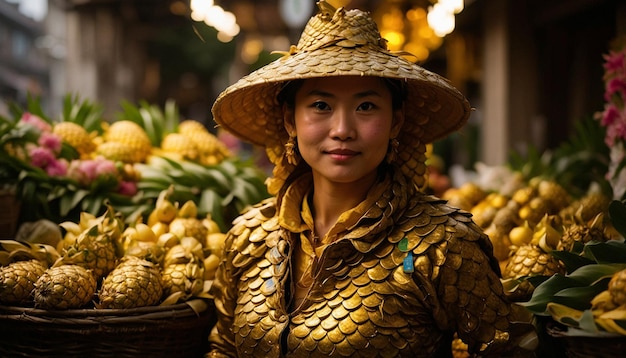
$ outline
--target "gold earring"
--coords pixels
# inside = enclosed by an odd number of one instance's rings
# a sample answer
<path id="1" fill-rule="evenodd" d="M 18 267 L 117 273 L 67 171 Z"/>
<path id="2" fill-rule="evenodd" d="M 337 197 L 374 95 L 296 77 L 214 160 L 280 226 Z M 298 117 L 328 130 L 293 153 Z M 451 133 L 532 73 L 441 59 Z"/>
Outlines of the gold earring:
<path id="1" fill-rule="evenodd" d="M 390 164 L 396 160 L 397 158 L 399 145 L 399 141 L 395 138 L 391 138 L 390 141 L 388 151 L 386 157 L 386 162 Z"/>
<path id="2" fill-rule="evenodd" d="M 294 166 L 298 164 L 298 160 L 297 155 L 296 153 L 297 149 L 296 137 L 292 136 L 289 136 L 289 138 L 286 144 L 284 145 L 285 149 L 285 156 L 288 162 Z"/>

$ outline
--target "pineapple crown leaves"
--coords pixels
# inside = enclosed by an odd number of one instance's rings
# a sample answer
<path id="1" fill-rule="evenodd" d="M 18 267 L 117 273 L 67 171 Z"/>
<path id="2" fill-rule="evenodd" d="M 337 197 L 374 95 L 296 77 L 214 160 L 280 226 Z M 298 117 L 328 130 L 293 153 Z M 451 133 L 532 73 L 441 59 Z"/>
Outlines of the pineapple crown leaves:
<path id="1" fill-rule="evenodd" d="M 81 100 L 78 95 L 67 94 L 63 100 L 63 108 L 60 117 L 60 122 L 71 122 L 79 125 L 89 132 L 93 132 L 102 133 L 102 128 L 101 126 L 104 110 L 102 105 L 85 99 Z"/>
<path id="2" fill-rule="evenodd" d="M 264 183 L 265 175 L 259 170 L 253 167 L 251 163 L 233 159 L 225 160 L 216 165 L 208 166 L 186 161 L 179 162 L 166 157 L 153 157 L 149 164 L 137 164 L 137 168 L 142 172 L 142 177 L 137 185 L 147 201 L 157 200 L 164 190 L 169 189 L 168 199 L 173 202 L 185 203 L 190 200 L 195 201 L 199 216 L 211 215 L 212 219 L 217 222 L 221 230 L 225 231 L 236 215 L 248 205 L 254 204 L 268 197 L 267 189 Z"/>
<path id="3" fill-rule="evenodd" d="M 49 245 L 43 244 L 37 244 L 14 240 L 0 240 L 0 266 L 4 266 L 12 262 L 26 260 L 35 259 L 50 264 L 55 261 L 59 256 L 59 255 L 55 248 Z"/>

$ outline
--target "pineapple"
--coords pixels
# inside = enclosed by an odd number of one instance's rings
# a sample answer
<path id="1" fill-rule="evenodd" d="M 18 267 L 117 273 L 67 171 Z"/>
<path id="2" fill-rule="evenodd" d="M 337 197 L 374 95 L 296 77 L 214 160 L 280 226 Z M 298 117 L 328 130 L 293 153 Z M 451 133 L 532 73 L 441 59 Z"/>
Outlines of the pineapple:
<path id="1" fill-rule="evenodd" d="M 214 135 L 208 131 L 204 125 L 199 122 L 192 120 L 183 120 L 178 127 L 178 133 L 186 137 L 197 148 L 199 155 L 198 161 L 204 165 L 215 165 L 231 155 L 229 151 L 223 143 Z"/>
<path id="2" fill-rule="evenodd" d="M 98 280 L 106 275 L 115 268 L 117 261 L 117 248 L 116 243 L 121 235 L 121 228 L 122 224 L 114 214 L 113 210 L 110 206 L 107 211 L 89 228 L 80 233 L 75 242 L 63 248 L 61 260 L 65 263 L 72 264 L 77 264 L 89 269 L 93 270 L 93 274 Z"/>
<path id="3" fill-rule="evenodd" d="M 62 264 L 58 266 L 54 266 L 46 270 L 35 283 L 33 292 L 34 296 L 35 306 L 44 309 L 76 309 L 84 306 L 92 300 L 97 287 L 97 282 L 91 271 L 79 265 L 70 265 Z"/>
<path id="4" fill-rule="evenodd" d="M 555 181 L 553 180 L 539 180 L 539 182 L 537 185 L 537 192 L 540 198 L 545 199 L 547 207 L 547 212 L 550 214 L 557 214 L 559 211 L 568 206 L 571 200 L 570 195 L 565 188 Z"/>
<path id="5" fill-rule="evenodd" d="M 120 263 L 104 280 L 101 288 L 98 294 L 99 298 L 97 308 L 126 309 L 155 305 L 160 301 L 163 291 L 161 272 L 159 268 L 156 264 L 140 258 L 132 256 L 124 256 Z"/>
<path id="6" fill-rule="evenodd" d="M 71 122 L 61 122 L 54 125 L 53 129 L 53 133 L 59 136 L 62 140 L 70 145 L 77 150 L 81 157 L 82 158 L 88 158 L 95 149 L 96 146 L 93 140 L 93 136 L 88 133 L 87 130 L 78 124 Z"/>
<path id="7" fill-rule="evenodd" d="M 208 228 L 203 224 L 202 220 L 195 218 L 184 218 L 178 217 L 172 221 L 169 226 L 169 231 L 177 236 L 182 239 L 184 237 L 192 237 L 196 239 L 201 242 L 205 241 L 208 234 Z"/>
<path id="8" fill-rule="evenodd" d="M 578 213 L 570 224 L 564 225 L 563 235 L 562 235 L 557 248 L 560 250 L 570 251 L 576 241 L 584 244 L 591 241 L 597 241 L 604 242 L 610 240 L 610 237 L 605 233 L 604 224 L 604 213 L 600 212 L 593 219 L 586 223 L 582 218 L 582 213 L 579 209 Z"/>
<path id="9" fill-rule="evenodd" d="M 598 213 L 604 213 L 608 212 L 608 208 L 611 201 L 611 198 L 605 194 L 599 191 L 592 191 L 581 198 L 574 201 L 560 211 L 559 215 L 565 218 L 570 218 L 578 215 L 581 220 L 586 221 L 593 219 Z"/>
<path id="10" fill-rule="evenodd" d="M 529 276 L 541 276 L 539 275 L 551 276 L 556 273 L 564 274 L 565 270 L 561 263 L 553 256 L 548 252 L 545 251 L 537 245 L 531 243 L 518 247 L 508 262 L 503 271 L 503 279 L 510 279 L 517 280 Z M 534 286 L 528 281 L 522 280 L 517 288 L 511 293 L 510 297 L 514 299 L 528 299 L 534 290 Z"/>
<path id="11" fill-rule="evenodd" d="M 113 123 L 105 129 L 104 136 L 103 134 L 104 143 L 99 146 L 98 151 L 104 155 L 108 154 L 104 149 L 114 152 L 111 145 L 103 147 L 104 144 L 109 143 L 117 143 L 121 149 L 117 154 L 126 153 L 128 148 L 132 149 L 134 154 L 130 159 L 130 162 L 137 163 L 145 161 L 152 151 L 152 143 L 145 130 L 140 126 L 138 124 L 128 120 L 122 120 Z"/>
<path id="12" fill-rule="evenodd" d="M 144 156 L 139 152 L 131 145 L 125 143 L 113 142 L 104 142 L 99 144 L 96 150 L 96 153 L 106 158 L 114 161 L 118 161 L 126 163 L 138 163 L 144 160 Z"/>
<path id="13" fill-rule="evenodd" d="M 0 267 L 0 303 L 9 305 L 16 304 L 20 305 L 32 300 L 32 293 L 35 283 L 47 268 L 40 260 L 34 260 L 15 261 L 6 266 Z"/>
<path id="14" fill-rule="evenodd" d="M 608 285 L 608 290 L 611 295 L 612 299 L 616 306 L 620 306 L 626 304 L 626 270 L 622 270 L 614 273 Z"/>
<path id="15" fill-rule="evenodd" d="M 205 268 L 203 262 L 197 259 L 194 259 L 187 263 L 178 263 L 167 266 L 163 269 L 162 278 L 163 276 L 164 295 L 167 296 L 174 294 L 180 295 L 179 299 L 186 300 L 189 298 L 202 292 L 204 288 Z"/>
<path id="16" fill-rule="evenodd" d="M 193 161 L 197 160 L 199 156 L 198 150 L 195 144 L 186 136 L 182 134 L 178 133 L 168 133 L 163 139 L 161 143 L 161 149 L 165 152 L 164 154 L 168 155 L 172 154 L 181 157 L 178 159 L 185 159 Z"/>

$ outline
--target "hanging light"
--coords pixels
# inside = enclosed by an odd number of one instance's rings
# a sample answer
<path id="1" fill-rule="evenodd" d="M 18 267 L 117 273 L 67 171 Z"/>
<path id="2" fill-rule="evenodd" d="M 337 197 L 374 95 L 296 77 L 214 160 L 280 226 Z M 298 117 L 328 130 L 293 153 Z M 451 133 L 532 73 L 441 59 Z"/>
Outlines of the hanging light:
<path id="1" fill-rule="evenodd" d="M 439 4 L 440 4 L 449 12 L 456 14 L 460 13 L 464 8 L 464 1 L 462 0 L 439 0 Z"/>
<path id="2" fill-rule="evenodd" d="M 440 3 L 436 3 L 434 6 L 430 7 L 428 12 L 427 19 L 429 25 L 433 30 L 437 36 L 443 37 L 453 31 L 455 27 L 455 20 L 454 13 L 450 12 Z"/>

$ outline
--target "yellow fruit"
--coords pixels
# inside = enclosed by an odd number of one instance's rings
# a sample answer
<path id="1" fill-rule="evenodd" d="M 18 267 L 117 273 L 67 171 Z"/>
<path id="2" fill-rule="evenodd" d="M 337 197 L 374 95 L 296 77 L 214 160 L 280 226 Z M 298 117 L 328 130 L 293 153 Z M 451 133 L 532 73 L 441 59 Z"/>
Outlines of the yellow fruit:
<path id="1" fill-rule="evenodd" d="M 212 233 L 207 235 L 206 247 L 210 250 L 211 253 L 221 255 L 221 253 L 224 247 L 225 242 L 226 234 L 222 233 Z"/>
<path id="2" fill-rule="evenodd" d="M 207 234 L 209 230 L 203 225 L 202 220 L 195 218 L 186 218 L 178 217 L 171 222 L 169 226 L 169 232 L 173 233 L 181 238 L 188 237 L 193 237 L 202 242 L 204 242 Z"/>
<path id="3" fill-rule="evenodd" d="M 158 203 L 154 210 L 157 219 L 161 222 L 168 223 L 175 219 L 178 214 L 178 209 L 173 203 L 168 200 L 164 200 Z"/>
<path id="4" fill-rule="evenodd" d="M 135 229 L 137 233 L 136 240 L 140 241 L 151 242 L 156 242 L 158 237 L 155 234 L 152 230 L 147 224 L 142 223 L 138 223 L 136 224 L 135 225 Z"/>
<path id="5" fill-rule="evenodd" d="M 182 156 L 182 158 L 194 161 L 197 160 L 199 155 L 198 150 L 194 143 L 190 141 L 188 137 L 182 134 L 178 133 L 168 133 L 163 139 L 161 143 L 161 148 L 164 152 L 169 153 L 174 153 L 178 154 Z"/>
<path id="6" fill-rule="evenodd" d="M 117 267 L 106 277 L 98 294 L 99 298 L 99 302 L 97 306 L 100 308 L 127 309 L 154 305 L 158 303 L 161 298 L 163 292 L 162 275 L 157 265 L 149 261 L 133 256 L 125 256 Z"/>
<path id="7" fill-rule="evenodd" d="M 132 148 L 135 154 L 134 161 L 132 162 L 144 162 L 152 150 L 152 144 L 147 134 L 143 128 L 136 123 L 127 120 L 123 120 L 112 123 L 104 133 L 104 139 L 105 143 L 110 142 L 118 143 L 126 146 Z"/>
<path id="8" fill-rule="evenodd" d="M 40 260 L 25 260 L 23 261 L 16 261 L 4 266 L 0 267 L 0 303 L 8 305 L 18 304 L 23 304 L 32 300 L 31 294 L 34 288 L 35 283 L 47 268 Z"/>
<path id="9" fill-rule="evenodd" d="M 192 200 L 187 200 L 181 207 L 178 212 L 178 217 L 185 218 L 197 218 L 198 214 L 198 209 L 196 203 Z"/>
<path id="10" fill-rule="evenodd" d="M 71 265 L 62 265 L 50 268 L 45 271 L 34 284 L 33 294 L 36 307 L 44 309 L 74 309 L 82 307 L 91 301 L 97 288 L 97 282 L 91 271 L 81 266 L 69 264 Z"/>
<path id="11" fill-rule="evenodd" d="M 523 225 L 515 227 L 509 232 L 509 236 L 510 240 L 513 245 L 519 246 L 530 243 L 533 236 L 533 230 L 529 226 L 527 222 Z"/>
<path id="12" fill-rule="evenodd" d="M 210 215 L 207 216 L 207 217 L 202 220 L 203 225 L 207 228 L 208 234 L 217 233 L 221 233 L 221 228 L 220 228 L 218 223 L 215 221 L 211 219 Z"/>
<path id="13" fill-rule="evenodd" d="M 97 146 L 96 153 L 106 158 L 115 161 L 120 161 L 126 163 L 138 163 L 143 161 L 144 156 L 139 152 L 132 146 L 128 144 L 124 143 L 114 142 L 105 142 Z"/>
<path id="14" fill-rule="evenodd" d="M 162 235 L 168 232 L 169 232 L 169 225 L 166 223 L 162 222 L 158 222 L 151 226 L 150 227 L 151 229 L 156 236 L 157 239 Z"/>
<path id="15" fill-rule="evenodd" d="M 221 260 L 220 256 L 219 256 L 215 254 L 210 254 L 204 261 L 205 276 L 203 277 L 206 279 L 211 280 L 215 278 L 215 273 L 219 264 Z"/>
<path id="16" fill-rule="evenodd" d="M 57 135 L 65 142 L 77 150 L 81 157 L 86 158 L 95 150 L 95 144 L 91 135 L 81 126 L 72 122 L 61 122 L 54 125 L 53 129 L 53 133 Z"/>

